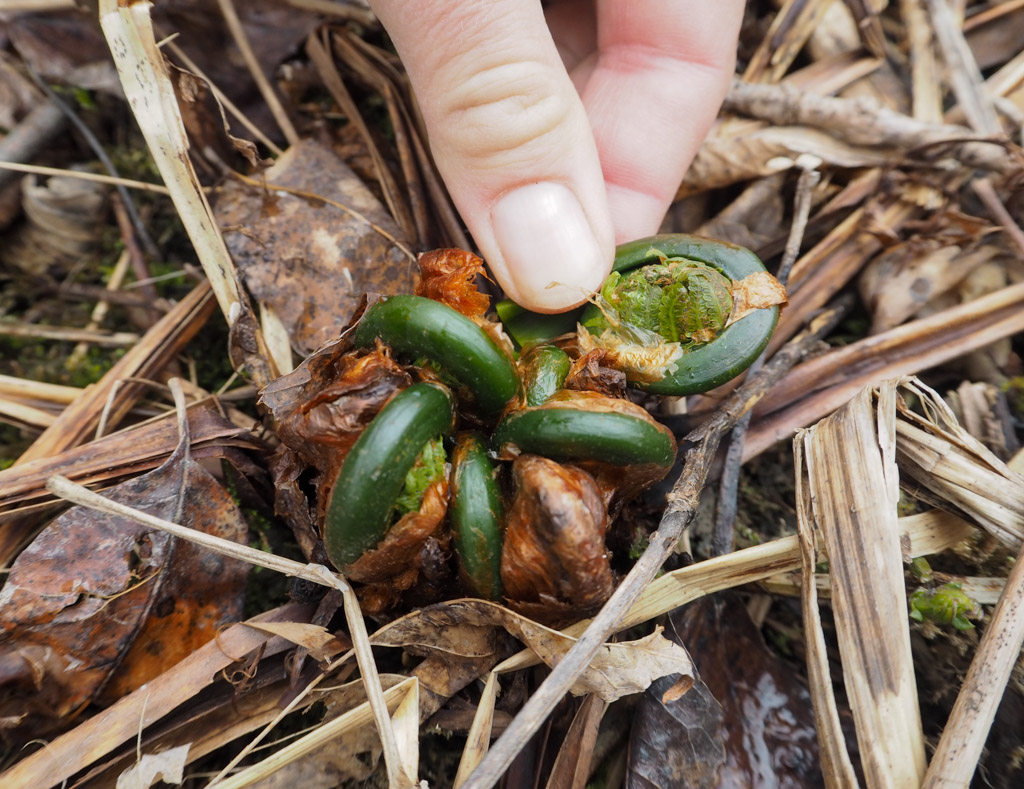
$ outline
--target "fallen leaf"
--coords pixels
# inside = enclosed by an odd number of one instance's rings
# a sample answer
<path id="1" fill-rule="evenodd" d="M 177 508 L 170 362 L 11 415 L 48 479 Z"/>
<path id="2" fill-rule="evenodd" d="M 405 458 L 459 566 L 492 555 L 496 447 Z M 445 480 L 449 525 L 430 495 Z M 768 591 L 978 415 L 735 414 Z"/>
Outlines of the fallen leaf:
<path id="1" fill-rule="evenodd" d="M 719 770 L 725 761 L 722 725 L 724 712 L 704 683 L 697 679 L 689 690 L 679 698 L 662 700 L 678 681 L 677 677 L 669 676 L 656 680 L 645 693 L 635 712 L 630 738 L 626 785 L 630 789 L 640 789 L 683 786 L 694 789 L 713 789 L 730 785 L 720 782 Z"/>
<path id="2" fill-rule="evenodd" d="M 6 693 L 0 703 L 0 715 L 30 713 L 23 725 L 37 733 L 63 723 L 102 693 L 111 701 L 148 681 L 213 638 L 222 624 L 239 619 L 248 565 L 209 552 L 129 520 L 75 506 L 49 524 L 15 562 L 0 596 L 0 625 L 8 636 L 0 651 Z M 108 498 L 203 532 L 244 542 L 248 529 L 232 499 L 209 473 L 189 457 L 187 429 L 176 450 L 160 468 L 104 491 Z"/>
<path id="3" fill-rule="evenodd" d="M 279 636 L 288 640 L 297 645 L 304 647 L 315 660 L 323 662 L 332 659 L 349 647 L 323 626 L 308 623 L 296 622 L 246 622 L 247 626 Z"/>
<path id="4" fill-rule="evenodd" d="M 336 336 L 347 323 L 365 293 L 395 294 L 412 292 L 416 270 L 398 227 L 359 178 L 328 148 L 309 140 L 291 146 L 263 176 L 267 184 L 294 189 L 302 195 L 278 190 L 265 191 L 231 181 L 220 189 L 215 211 L 229 249 L 245 283 L 256 298 L 272 307 L 284 324 L 294 347 L 306 355 Z"/>
<path id="5" fill-rule="evenodd" d="M 115 789 L 147 789 L 159 782 L 178 784 L 183 783 L 183 770 L 187 763 L 190 746 L 186 744 L 157 754 L 144 754 L 138 763 L 118 776 Z"/>
<path id="6" fill-rule="evenodd" d="M 724 717 L 709 705 L 702 707 L 708 716 L 706 730 L 725 746 L 725 761 L 713 786 L 777 787 L 789 789 L 805 789 L 824 786 L 819 762 L 817 740 L 809 692 L 790 666 L 769 649 L 738 598 L 727 595 L 716 595 L 684 607 L 670 615 L 670 633 L 687 645 L 709 693 L 720 702 Z M 688 704 L 687 699 L 703 685 L 697 685 L 674 704 Z"/>
<path id="7" fill-rule="evenodd" d="M 370 638 L 375 645 L 402 647 L 421 654 L 442 651 L 458 654 L 446 630 L 459 626 L 475 628 L 501 627 L 526 644 L 549 666 L 555 666 L 575 643 L 576 639 L 544 626 L 495 603 L 478 600 L 458 600 L 425 608 L 383 627 Z M 604 644 L 571 691 L 578 696 L 593 692 L 609 703 L 623 696 L 644 691 L 656 678 L 675 673 L 690 675 L 693 666 L 685 649 L 665 638 L 660 628 L 641 640 Z M 477 646 L 482 643 L 483 634 L 475 634 Z"/>

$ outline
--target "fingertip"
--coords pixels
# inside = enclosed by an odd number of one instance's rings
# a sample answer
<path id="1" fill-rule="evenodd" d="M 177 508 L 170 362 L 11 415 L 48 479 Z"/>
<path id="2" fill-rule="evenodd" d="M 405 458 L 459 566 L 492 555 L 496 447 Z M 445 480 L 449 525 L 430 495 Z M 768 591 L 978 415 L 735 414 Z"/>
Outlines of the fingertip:
<path id="1" fill-rule="evenodd" d="M 588 295 L 598 289 L 610 270 L 614 254 L 614 240 L 610 226 L 591 222 L 575 194 L 565 185 L 553 182 L 540 182 L 519 187 L 503 195 L 492 208 L 490 216 L 495 247 L 487 258 L 493 272 L 511 298 L 529 310 L 541 312 L 561 312 L 583 303 Z"/>

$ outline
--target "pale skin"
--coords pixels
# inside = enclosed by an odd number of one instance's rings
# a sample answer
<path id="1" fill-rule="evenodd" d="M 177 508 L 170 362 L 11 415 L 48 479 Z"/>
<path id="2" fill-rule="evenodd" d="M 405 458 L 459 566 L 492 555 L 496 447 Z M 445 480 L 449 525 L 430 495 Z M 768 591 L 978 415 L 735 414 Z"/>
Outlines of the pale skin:
<path id="1" fill-rule="evenodd" d="M 609 273 L 616 244 L 656 233 L 690 162 L 716 116 L 734 70 L 735 49 L 743 8 L 742 0 L 558 0 L 542 6 L 537 0 L 370 0 L 408 69 L 427 127 L 433 155 L 454 202 L 495 278 L 509 296 L 530 310 L 559 312 L 582 302 Z"/>

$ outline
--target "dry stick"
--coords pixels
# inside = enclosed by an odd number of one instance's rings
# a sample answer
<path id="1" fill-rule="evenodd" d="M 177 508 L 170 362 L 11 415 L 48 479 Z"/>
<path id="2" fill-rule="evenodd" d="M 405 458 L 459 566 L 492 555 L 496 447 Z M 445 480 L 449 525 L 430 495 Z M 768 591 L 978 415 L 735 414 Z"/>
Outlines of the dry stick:
<path id="1" fill-rule="evenodd" d="M 46 482 L 47 490 L 56 496 L 82 506 L 112 515 L 123 517 L 201 546 L 213 552 L 294 577 L 299 577 L 341 592 L 357 663 L 363 676 L 367 695 L 381 739 L 391 787 L 401 787 L 401 759 L 361 611 L 351 587 L 345 580 L 322 565 L 301 563 L 182 526 L 106 498 L 57 474 Z"/>
<path id="2" fill-rule="evenodd" d="M 216 0 L 230 32 L 259 90 L 280 128 L 291 146 L 296 144 L 300 138 L 283 107 L 274 89 L 260 67 L 236 12 L 232 0 Z"/>
<path id="3" fill-rule="evenodd" d="M 369 154 L 389 212 L 407 239 L 416 236 L 416 229 L 411 211 L 403 197 L 396 180 L 389 168 L 364 118 L 347 88 L 333 61 L 327 41 L 329 34 L 324 28 L 321 32 L 322 41 L 314 32 L 306 39 L 306 51 L 317 70 L 323 84 L 341 110 L 359 133 Z"/>
<path id="4" fill-rule="evenodd" d="M 112 205 L 116 221 L 135 277 L 145 297 L 150 300 L 149 313 L 150 318 L 155 314 L 158 318 L 160 312 L 156 305 L 160 297 L 154 285 L 150 281 L 151 273 L 148 267 L 147 262 L 133 232 L 134 224 L 130 221 L 131 213 L 128 206 L 120 200 L 114 198 Z M 151 323 L 157 318 L 152 318 Z"/>
<path id="5" fill-rule="evenodd" d="M 0 335 L 80 342 L 86 342 L 105 347 L 122 347 L 131 346 L 138 342 L 140 338 L 138 334 L 126 332 L 116 332 L 105 330 L 92 330 L 10 321 L 0 322 Z"/>
<path id="6" fill-rule="evenodd" d="M 1018 556 L 1007 579 L 1003 594 L 993 613 L 946 725 L 922 785 L 922 789 L 944 789 L 948 787 L 967 787 L 976 770 L 989 731 L 1005 688 L 1024 644 L 1024 549 Z"/>
<path id="7" fill-rule="evenodd" d="M 298 9 L 337 17 L 346 20 L 354 21 L 365 27 L 378 28 L 379 24 L 373 11 L 368 7 L 352 0 L 284 0 L 289 5 Z"/>
<path id="8" fill-rule="evenodd" d="M 997 221 L 1022 252 L 1024 252 L 1024 233 L 1007 209 L 998 195 L 991 181 L 987 178 L 977 178 L 972 183 L 972 188 L 988 209 L 993 218 Z"/>
<path id="9" fill-rule="evenodd" d="M 912 112 L 914 119 L 924 122 L 942 123 L 942 90 L 939 81 L 934 78 L 938 70 L 932 39 L 931 25 L 924 7 L 925 0 L 900 0 L 900 14 L 904 23 L 911 62 Z"/>
<path id="10" fill-rule="evenodd" d="M 983 134 L 1002 134 L 1002 128 L 992 101 L 985 91 L 982 74 L 961 30 L 960 24 L 950 7 L 948 0 L 928 0 L 928 7 L 931 14 L 934 33 L 946 64 L 946 74 L 958 102 L 973 130 Z"/>
<path id="11" fill-rule="evenodd" d="M 753 414 L 752 409 L 742 416 L 732 431 L 721 478 L 711 548 L 711 556 L 725 555 L 733 549 L 734 529 L 737 507 L 739 476 L 745 438 Z M 778 279 L 785 287 L 791 269 L 799 254 L 811 207 L 811 199 L 814 187 L 820 179 L 820 172 L 810 167 L 805 167 L 799 176 L 795 198 L 794 216 L 784 254 L 778 270 Z M 747 376 L 755 376 L 764 364 L 767 352 L 763 352 L 748 370 Z"/>
<path id="12" fill-rule="evenodd" d="M 409 238 L 415 237 L 421 246 L 428 246 L 430 227 L 429 208 L 425 200 L 423 179 L 410 137 L 416 133 L 408 112 L 403 104 L 402 92 L 399 88 L 401 77 L 397 69 L 383 58 L 373 56 L 375 50 L 350 31 L 331 31 L 331 51 L 350 69 L 380 94 L 387 108 L 394 136 L 394 146 L 406 188 L 402 196 L 403 202 L 407 204 L 415 234 L 407 233 Z M 350 39 L 358 39 L 364 46 L 358 46 Z"/>
<path id="13" fill-rule="evenodd" d="M 746 115 L 781 126 L 799 125 L 820 129 L 851 145 L 894 148 L 907 151 L 934 143 L 947 142 L 958 144 L 951 153 L 969 167 L 998 171 L 1014 169 L 1016 165 L 1007 158 L 1000 143 L 1003 139 L 1000 131 L 993 132 L 1000 137 L 990 142 L 979 141 L 969 128 L 952 124 L 926 123 L 883 107 L 870 100 L 827 97 L 801 91 L 785 85 L 755 85 L 734 81 L 724 102 L 722 109 Z"/>
<path id="14" fill-rule="evenodd" d="M 774 18 L 768 32 L 751 59 L 742 78 L 752 82 L 777 82 L 788 70 L 830 5 L 829 0 L 787 0 Z"/>
<path id="15" fill-rule="evenodd" d="M 559 701 L 570 688 L 648 585 L 675 547 L 679 537 L 694 515 L 698 499 L 722 436 L 758 401 L 769 388 L 801 359 L 839 320 L 839 312 L 832 310 L 813 321 L 809 328 L 781 349 L 765 368 L 736 391 L 705 425 L 686 438 L 699 442 L 687 454 L 684 467 L 668 498 L 668 505 L 656 532 L 651 535 L 648 547 L 575 644 L 565 655 L 523 707 L 465 783 L 462 789 L 487 789 L 496 783 L 523 746 L 540 727 Z"/>

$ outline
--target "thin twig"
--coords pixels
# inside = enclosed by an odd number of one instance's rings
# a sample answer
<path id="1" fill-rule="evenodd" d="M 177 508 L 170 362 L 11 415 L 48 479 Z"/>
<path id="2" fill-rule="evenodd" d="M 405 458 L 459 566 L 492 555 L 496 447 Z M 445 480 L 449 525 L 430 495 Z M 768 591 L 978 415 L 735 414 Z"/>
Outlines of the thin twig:
<path id="1" fill-rule="evenodd" d="M 1024 232 L 1006 208 L 996 191 L 990 179 L 984 177 L 975 179 L 971 183 L 972 188 L 988 209 L 993 218 L 1001 225 L 1006 233 L 1023 253 L 1024 251 Z"/>
<path id="2" fill-rule="evenodd" d="M 127 332 L 116 332 L 99 329 L 92 331 L 81 329 L 11 321 L 1 321 L 0 326 L 0 335 L 14 336 L 77 342 L 86 342 L 105 347 L 119 347 L 134 346 L 140 339 L 138 334 Z"/>
<path id="3" fill-rule="evenodd" d="M 273 87 L 265 75 L 253 51 L 235 8 L 232 0 L 218 0 L 218 4 L 230 32 L 259 90 L 275 119 L 290 145 L 296 144 L 300 138 Z"/>
<path id="4" fill-rule="evenodd" d="M 164 46 L 172 52 L 191 73 L 206 83 L 217 102 L 235 117 L 235 119 L 275 155 L 280 156 L 284 151 L 278 146 L 237 107 L 175 42 L 169 41 Z"/>
<path id="5" fill-rule="evenodd" d="M 141 283 L 142 292 L 151 303 L 149 316 L 151 324 L 155 319 L 154 315 L 159 316 L 160 312 L 156 305 L 160 298 L 156 288 L 148 281 L 151 275 L 145 256 L 136 240 L 136 235 L 131 231 L 136 227 L 130 220 L 130 211 L 128 206 L 121 200 L 115 198 L 112 202 L 112 207 L 121 235 L 136 281 Z"/>
<path id="6" fill-rule="evenodd" d="M 61 176 L 117 186 L 122 185 L 127 188 L 153 192 L 168 196 L 169 192 L 166 186 L 129 179 L 82 171 L 72 170 L 0 160 L 0 170 L 4 170 L 50 176 Z"/>
<path id="7" fill-rule="evenodd" d="M 711 548 L 711 556 L 724 555 L 732 550 L 733 544 L 740 471 L 746 434 L 750 424 L 753 411 L 748 411 L 737 423 L 732 432 L 719 486 L 719 490 Z M 813 167 L 804 167 L 798 180 L 795 198 L 794 215 L 784 254 L 778 270 L 777 279 L 785 286 L 794 263 L 799 255 L 811 207 L 813 190 L 820 179 L 820 172 Z M 748 370 L 747 376 L 755 376 L 765 363 L 767 352 L 763 352 Z"/>
<path id="8" fill-rule="evenodd" d="M 672 553 L 679 537 L 694 515 L 697 501 L 721 438 L 785 372 L 798 362 L 839 319 L 835 310 L 812 322 L 810 327 L 780 350 L 766 367 L 737 390 L 699 432 L 687 437 L 699 443 L 688 452 L 683 470 L 668 497 L 669 503 L 657 531 L 651 535 L 647 549 L 578 640 L 526 703 L 465 783 L 462 789 L 484 789 L 495 785 L 524 744 L 533 736 L 559 701 L 573 684 L 651 581 L 668 556 Z"/>
<path id="9" fill-rule="evenodd" d="M 334 575 L 322 565 L 301 563 L 182 526 L 109 499 L 59 475 L 54 475 L 47 480 L 46 487 L 54 496 L 88 508 L 134 521 L 199 545 L 213 552 L 294 577 L 299 577 L 318 584 L 343 591 L 348 586 L 344 580 Z"/>

